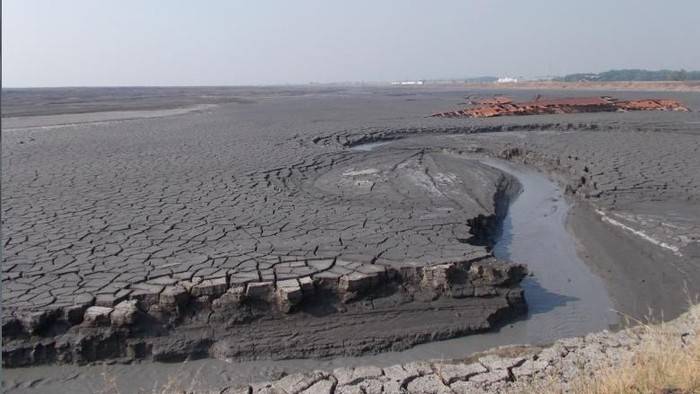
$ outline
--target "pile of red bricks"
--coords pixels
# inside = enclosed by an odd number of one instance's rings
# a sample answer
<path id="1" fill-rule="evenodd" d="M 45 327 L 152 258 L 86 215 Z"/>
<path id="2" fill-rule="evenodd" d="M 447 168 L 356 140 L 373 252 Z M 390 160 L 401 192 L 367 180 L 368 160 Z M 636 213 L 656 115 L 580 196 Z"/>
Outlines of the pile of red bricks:
<path id="1" fill-rule="evenodd" d="M 670 111 L 690 111 L 677 100 L 661 99 L 619 100 L 607 97 L 566 98 L 562 99 L 537 99 L 533 101 L 516 103 L 505 97 L 500 96 L 490 99 L 483 100 L 470 107 L 460 110 L 432 114 L 431 117 L 441 117 L 452 118 L 456 117 L 483 118 L 502 116 L 550 114 L 560 114 L 590 112 L 605 112 L 651 110 Z"/>

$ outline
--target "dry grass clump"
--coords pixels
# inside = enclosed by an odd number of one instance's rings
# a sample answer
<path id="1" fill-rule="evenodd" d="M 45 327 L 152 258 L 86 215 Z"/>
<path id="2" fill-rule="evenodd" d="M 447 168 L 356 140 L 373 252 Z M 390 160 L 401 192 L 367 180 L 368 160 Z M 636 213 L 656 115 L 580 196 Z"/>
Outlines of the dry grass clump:
<path id="1" fill-rule="evenodd" d="M 573 381 L 568 392 L 576 394 L 625 394 L 630 393 L 677 394 L 700 393 L 700 339 L 698 333 L 700 326 L 700 308 L 696 307 L 689 312 L 693 315 L 693 334 L 681 338 L 679 331 L 668 330 L 665 324 L 653 325 L 644 325 L 640 328 L 643 340 L 631 357 L 620 365 L 596 371 L 591 374 Z M 560 384 L 555 384 L 542 392 L 559 393 L 563 391 Z"/>
<path id="2" fill-rule="evenodd" d="M 700 342 L 696 340 L 689 346 L 681 348 L 674 346 L 667 346 L 665 338 L 657 338 L 651 340 L 635 353 L 631 361 L 620 367 L 605 371 L 592 378 L 588 378 L 574 385 L 574 393 L 599 394 L 644 393 L 673 394 L 700 393 Z"/>

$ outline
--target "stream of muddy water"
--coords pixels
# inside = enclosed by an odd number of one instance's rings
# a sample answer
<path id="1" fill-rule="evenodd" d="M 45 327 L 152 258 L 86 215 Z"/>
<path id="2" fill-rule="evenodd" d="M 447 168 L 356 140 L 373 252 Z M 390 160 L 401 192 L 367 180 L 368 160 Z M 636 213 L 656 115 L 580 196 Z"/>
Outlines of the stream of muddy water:
<path id="1" fill-rule="evenodd" d="M 277 379 L 283 374 L 316 369 L 327 370 L 343 366 L 370 365 L 385 366 L 418 360 L 463 357 L 471 353 L 502 345 L 547 343 L 559 338 L 580 335 L 610 327 L 618 321 L 603 283 L 578 256 L 575 238 L 567 231 L 566 220 L 571 207 L 558 186 L 541 173 L 500 160 L 484 159 L 484 163 L 517 177 L 522 186 L 522 192 L 512 203 L 503 224 L 501 235 L 494 246 L 494 254 L 499 258 L 527 264 L 533 275 L 526 278 L 522 283 L 529 308 L 527 316 L 494 332 L 419 345 L 404 351 L 348 358 L 237 362 L 208 359 L 175 364 L 146 362 L 124 365 L 118 364 L 99 366 L 45 366 L 4 370 L 4 391 L 42 393 L 68 392 L 75 393 L 91 393 L 115 387 L 121 392 L 156 391 L 169 384 L 171 388 L 198 389 L 211 389 L 238 383 Z M 358 151 L 368 151 L 380 145 L 375 143 L 372 147 L 354 148 Z"/>

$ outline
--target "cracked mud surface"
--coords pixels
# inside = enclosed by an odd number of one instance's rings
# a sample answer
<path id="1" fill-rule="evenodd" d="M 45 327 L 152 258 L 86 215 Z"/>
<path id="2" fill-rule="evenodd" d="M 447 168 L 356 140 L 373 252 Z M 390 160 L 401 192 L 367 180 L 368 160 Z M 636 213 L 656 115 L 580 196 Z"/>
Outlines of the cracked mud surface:
<path id="1" fill-rule="evenodd" d="M 472 236 L 467 221 L 479 215 L 494 214 L 494 197 L 498 184 L 510 182 L 504 175 L 478 163 L 459 160 L 438 153 L 410 152 L 366 160 L 363 154 L 328 154 L 292 163 L 289 167 L 254 170 L 242 175 L 238 165 L 254 166 L 257 154 L 244 159 L 246 149 L 209 142 L 202 142 L 217 154 L 177 144 L 162 153 L 133 151 L 110 144 L 92 149 L 68 143 L 43 154 L 10 151 L 4 155 L 7 163 L 5 208 L 5 307 L 10 311 L 72 305 L 76 294 L 87 293 L 110 302 L 128 297 L 131 286 L 141 283 L 162 287 L 198 276 L 206 280 L 229 275 L 232 282 L 239 279 L 274 280 L 294 279 L 324 272 L 342 274 L 360 267 L 350 261 L 400 267 L 404 263 L 486 258 L 486 249 L 466 243 Z M 188 159 L 168 150 L 181 149 Z M 101 149 L 118 151 L 108 155 Z M 333 259 L 345 255 L 347 261 Z"/>
<path id="2" fill-rule="evenodd" d="M 419 345 L 406 350 L 385 352 L 378 354 L 349 357 L 317 359 L 263 360 L 236 362 L 207 359 L 190 361 L 184 364 L 140 362 L 135 364 L 103 366 L 45 366 L 14 369 L 8 374 L 9 385 L 20 388 L 32 384 L 33 392 L 41 392 L 43 387 L 59 385 L 68 392 L 89 392 L 88 385 L 104 385 L 102 374 L 107 368 L 119 389 L 133 391 L 147 382 L 160 382 L 176 374 L 181 382 L 198 381 L 197 389 L 224 387 L 231 382 L 253 382 L 274 379 L 282 374 L 370 365 L 385 367 L 401 363 L 438 358 L 459 358 L 471 353 L 513 343 L 543 344 L 561 338 L 608 328 L 609 300 L 600 279 L 589 273 L 586 266 L 576 255 L 574 241 L 563 225 L 570 208 L 563 197 L 563 191 L 541 174 L 500 160 L 483 160 L 489 166 L 496 166 L 516 177 L 522 186 L 522 191 L 511 205 L 505 218 L 502 233 L 494 247 L 494 253 L 497 257 L 526 263 L 533 275 L 520 282 L 529 305 L 527 317 L 489 333 L 473 335 Z M 364 318 L 354 320 L 347 323 L 353 328 L 344 334 L 346 344 L 358 333 L 365 338 L 372 333 Z M 415 315 L 425 323 L 434 320 L 434 311 L 423 311 Z"/>
<path id="3" fill-rule="evenodd" d="M 69 126 L 48 131 L 28 130 L 4 133 L 4 173 L 3 182 L 5 307 L 9 310 L 72 305 L 75 294 L 86 293 L 121 299 L 131 284 L 150 282 L 158 286 L 170 284 L 165 278 L 188 279 L 195 275 L 207 279 L 228 275 L 257 275 L 261 279 L 300 277 L 329 269 L 331 263 L 308 264 L 305 258 L 332 258 L 343 255 L 354 256 L 367 263 L 380 258 L 389 264 L 423 260 L 486 256 L 484 249 L 459 242 L 470 237 L 467 219 L 493 213 L 494 185 L 502 175 L 477 164 L 465 163 L 475 171 L 458 168 L 463 164 L 435 153 L 409 152 L 389 158 L 374 158 L 383 173 L 365 169 L 376 165 L 363 154 L 323 150 L 312 144 L 300 146 L 288 140 L 295 134 L 294 125 L 287 130 L 256 111 L 246 111 L 250 119 L 241 119 L 223 108 L 214 113 L 111 124 Z M 466 177 L 461 185 L 455 186 L 456 174 Z M 405 179 L 389 179 L 393 173 Z M 455 202 L 460 193 L 467 198 Z"/>
<path id="4" fill-rule="evenodd" d="M 635 315 L 651 307 L 672 316 L 682 312 L 684 280 L 691 294 L 697 290 L 700 179 L 698 114 L 666 113 L 589 114 L 489 120 L 440 120 L 423 118 L 432 111 L 454 105 L 464 98 L 464 91 L 351 89 L 330 92 L 301 89 L 287 94 L 254 93 L 254 102 L 221 103 L 215 108 L 154 119 L 138 119 L 37 128 L 31 117 L 12 119 L 20 129 L 3 131 L 3 312 L 47 311 L 95 304 L 108 308 L 133 297 L 148 305 L 149 296 L 184 280 L 217 293 L 216 280 L 226 277 L 226 285 L 308 278 L 321 273 L 336 278 L 362 271 L 362 267 L 383 267 L 384 271 L 417 265 L 488 259 L 487 242 L 474 235 L 489 221 L 473 221 L 497 213 L 494 196 L 512 189 L 512 179 L 471 159 L 471 155 L 492 155 L 532 165 L 557 176 L 576 197 L 608 218 L 604 223 L 593 214 L 571 221 L 584 224 L 575 232 L 585 246 L 598 245 L 585 251 L 594 268 L 606 281 L 619 310 Z M 460 326 L 415 328 L 454 334 L 490 327 L 489 318 L 503 308 L 503 296 L 484 303 L 475 296 L 466 302 L 444 297 L 432 302 L 455 302 L 474 316 Z M 347 148 L 354 144 L 397 139 L 390 150 L 363 152 Z M 402 333 L 387 333 L 388 340 L 356 345 L 358 353 L 401 341 Z M 364 311 L 387 306 L 353 303 L 347 316 Z M 697 95 L 674 94 L 696 111 L 700 102 Z M 283 318 L 303 321 L 304 313 L 317 313 L 311 308 Z M 201 336 L 197 325 L 209 321 L 198 317 L 190 327 Z M 404 305 L 395 292 L 390 305 Z M 610 251 L 613 242 L 616 250 L 635 249 L 618 255 Z M 221 358 L 238 352 L 224 347 Z M 245 98 L 250 92 L 233 92 L 228 95 Z M 142 108 L 168 108 L 147 103 Z M 449 319 L 447 311 L 435 324 Z M 129 109 L 140 108 L 138 100 Z"/>
<path id="5" fill-rule="evenodd" d="M 251 111 L 251 104 L 238 104 L 162 118 L 73 124 L 46 129 L 42 127 L 6 130 L 3 136 L 3 192 L 4 259 L 3 263 L 4 335 L 16 345 L 6 347 L 5 365 L 62 361 L 84 362 L 96 358 L 152 356 L 159 359 L 178 359 L 189 353 L 243 358 L 287 352 L 279 357 L 323 356 L 341 352 L 352 354 L 406 346 L 423 341 L 484 330 L 522 307 L 522 296 L 516 289 L 518 275 L 495 263 L 496 274 L 473 265 L 491 261 L 487 240 L 517 183 L 510 177 L 478 162 L 438 151 L 414 150 L 387 155 L 351 151 L 341 146 L 329 150 L 311 141 L 315 133 L 328 127 L 308 120 L 325 113 L 323 107 L 297 118 L 311 100 L 321 100 L 314 94 L 310 98 L 285 97 L 287 111 L 267 113 L 283 103 L 273 102 Z M 299 332 L 294 321 L 310 314 L 321 327 L 309 333 L 327 332 L 306 347 L 285 346 L 273 338 Z M 458 262 L 465 278 L 459 288 L 444 288 L 421 267 Z M 339 346 L 335 338 L 352 336 L 340 323 L 351 318 L 364 324 L 368 332 L 353 345 Z M 376 291 L 367 304 L 316 306 L 313 297 L 346 303 Z M 108 327 L 136 326 L 138 335 L 149 337 L 147 344 L 127 342 L 133 332 L 99 330 Z M 248 346 L 220 344 L 213 346 L 212 338 L 252 336 Z M 392 316 L 408 325 L 392 331 L 373 316 Z M 266 304 L 281 312 L 300 312 L 266 321 Z M 162 336 L 175 325 L 188 325 L 163 343 Z M 432 326 L 413 316 L 435 310 Z M 111 342 L 117 349 L 96 352 L 90 347 Z M 65 334 L 62 344 L 36 342 Z M 261 330 L 270 330 L 269 339 L 252 339 Z M 84 344 L 83 334 L 99 338 L 97 343 Z M 454 312 L 466 315 L 462 321 L 449 323 Z M 222 332 L 207 332 L 214 323 L 221 323 Z M 450 294 L 446 300 L 435 300 L 442 290 Z M 236 335 L 231 335 L 230 324 L 237 326 Z M 415 294 L 427 286 L 429 294 Z M 369 335 L 375 323 L 377 336 Z"/>

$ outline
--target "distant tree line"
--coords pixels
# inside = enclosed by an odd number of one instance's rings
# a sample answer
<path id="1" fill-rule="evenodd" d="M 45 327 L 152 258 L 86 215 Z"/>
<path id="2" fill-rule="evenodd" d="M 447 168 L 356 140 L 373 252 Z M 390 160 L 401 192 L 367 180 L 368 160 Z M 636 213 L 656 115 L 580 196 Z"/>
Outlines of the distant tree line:
<path id="1" fill-rule="evenodd" d="M 583 73 L 571 74 L 555 79 L 557 81 L 571 82 L 588 81 L 679 81 L 700 80 L 700 71 L 672 70 L 657 70 L 657 71 L 637 69 L 623 69 L 619 70 L 612 70 L 600 73 Z"/>

